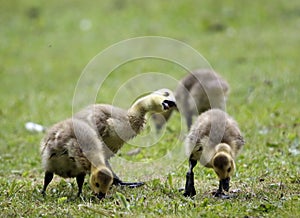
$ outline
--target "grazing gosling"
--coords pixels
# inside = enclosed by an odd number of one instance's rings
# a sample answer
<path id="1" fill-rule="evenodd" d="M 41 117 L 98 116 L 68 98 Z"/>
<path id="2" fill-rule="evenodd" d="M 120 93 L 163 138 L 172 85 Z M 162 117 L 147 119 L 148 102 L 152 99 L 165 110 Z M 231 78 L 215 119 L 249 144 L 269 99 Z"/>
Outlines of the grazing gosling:
<path id="1" fill-rule="evenodd" d="M 225 105 L 229 90 L 229 86 L 227 82 L 219 75 L 215 72 L 209 69 L 200 69 L 193 71 L 180 80 L 178 85 L 174 92 L 174 93 L 178 108 L 182 113 L 186 120 L 187 126 L 189 130 L 192 124 L 192 120 L 193 116 L 197 116 L 203 112 L 212 108 L 217 108 L 225 110 Z M 159 131 L 169 119 L 172 113 L 175 109 L 158 114 L 154 114 L 152 117 L 156 128 Z"/>
<path id="2" fill-rule="evenodd" d="M 146 121 L 145 117 L 147 113 L 159 113 L 170 109 L 176 106 L 174 95 L 169 89 L 163 89 L 152 93 L 137 100 L 127 111 L 107 104 L 97 104 L 89 106 L 76 114 L 71 118 L 63 121 L 56 124 L 48 130 L 46 135 L 41 142 L 41 148 L 42 164 L 45 170 L 44 185 L 41 193 L 45 194 L 46 189 L 55 174 L 65 178 L 70 178 L 75 177 L 78 185 L 78 197 L 81 193 L 85 175 L 90 173 L 90 184 L 93 191 L 99 199 L 103 198 L 112 184 L 119 185 L 124 185 L 132 187 L 137 187 L 143 185 L 143 182 L 130 183 L 122 182 L 112 170 L 108 160 L 122 147 L 124 143 L 137 135 L 143 128 Z"/>
<path id="3" fill-rule="evenodd" d="M 222 190 L 229 191 L 229 185 L 230 179 L 235 170 L 235 158 L 240 151 L 244 144 L 244 140 L 241 134 L 240 130 L 236 121 L 223 111 L 219 109 L 211 109 L 201 114 L 194 123 L 186 139 L 185 144 L 186 153 L 189 157 L 189 170 L 186 175 L 186 182 L 184 196 L 194 196 L 196 193 L 194 185 L 194 176 L 193 169 L 196 165 L 198 160 L 204 167 L 213 168 L 219 179 L 219 187 L 215 195 L 216 196 L 226 198 L 227 196 L 223 194 Z"/>

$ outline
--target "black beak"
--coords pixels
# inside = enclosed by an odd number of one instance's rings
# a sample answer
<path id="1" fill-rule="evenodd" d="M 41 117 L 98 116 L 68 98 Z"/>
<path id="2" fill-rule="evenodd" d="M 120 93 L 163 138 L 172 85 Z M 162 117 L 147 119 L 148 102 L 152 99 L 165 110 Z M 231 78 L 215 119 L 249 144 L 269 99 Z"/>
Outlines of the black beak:
<path id="1" fill-rule="evenodd" d="M 173 107 L 177 107 L 176 103 L 174 101 L 164 100 L 162 103 L 164 110 L 167 110 Z"/>
<path id="2" fill-rule="evenodd" d="M 106 194 L 101 192 L 100 191 L 97 195 L 96 193 L 97 198 L 100 200 L 104 198 Z"/>
<path id="3" fill-rule="evenodd" d="M 229 187 L 230 179 L 229 177 L 225 179 L 223 179 L 221 180 L 221 184 L 224 190 L 227 192 L 229 191 Z"/>

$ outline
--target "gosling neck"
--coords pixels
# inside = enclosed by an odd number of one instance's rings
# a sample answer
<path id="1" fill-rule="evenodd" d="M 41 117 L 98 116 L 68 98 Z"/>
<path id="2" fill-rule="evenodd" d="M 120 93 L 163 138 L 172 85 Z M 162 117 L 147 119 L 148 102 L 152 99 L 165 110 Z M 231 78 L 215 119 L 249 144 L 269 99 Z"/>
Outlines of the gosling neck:
<path id="1" fill-rule="evenodd" d="M 230 146 L 224 143 L 220 143 L 222 144 L 218 144 L 216 147 L 216 154 L 219 153 L 226 153 L 230 155 L 231 157 L 232 155 L 232 150 Z"/>
<path id="2" fill-rule="evenodd" d="M 128 111 L 128 115 L 134 117 L 144 118 L 147 112 L 149 112 L 151 109 L 151 98 L 150 96 L 146 96 L 137 100 L 131 107 Z"/>
<path id="3" fill-rule="evenodd" d="M 133 130 L 137 133 L 139 133 L 142 129 L 143 128 L 146 121 L 145 122 L 145 117 L 147 113 L 149 110 L 148 105 L 150 104 L 150 100 L 147 96 L 138 100 L 132 105 L 127 114 L 129 122 Z"/>

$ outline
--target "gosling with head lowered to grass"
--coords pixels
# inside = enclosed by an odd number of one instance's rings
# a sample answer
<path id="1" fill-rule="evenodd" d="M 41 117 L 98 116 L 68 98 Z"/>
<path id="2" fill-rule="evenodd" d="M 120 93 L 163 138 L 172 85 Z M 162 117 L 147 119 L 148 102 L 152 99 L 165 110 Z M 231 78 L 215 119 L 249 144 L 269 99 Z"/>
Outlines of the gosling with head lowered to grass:
<path id="1" fill-rule="evenodd" d="M 196 165 L 198 160 L 204 167 L 213 168 L 219 179 L 219 187 L 214 196 L 225 197 L 227 196 L 223 194 L 223 191 L 229 191 L 229 186 L 230 180 L 235 170 L 235 159 L 242 148 L 244 144 L 244 140 L 241 134 L 241 132 L 236 121 L 225 112 L 219 109 L 211 109 L 201 114 L 194 123 L 186 139 L 185 144 L 186 152 L 189 158 L 189 170 L 186 175 L 186 182 L 184 196 L 194 196 L 196 192 L 194 185 L 194 176 L 193 169 Z"/>
<path id="2" fill-rule="evenodd" d="M 85 175 L 90 173 L 90 184 L 93 191 L 99 199 L 103 198 L 112 184 L 125 186 L 136 187 L 143 185 L 143 182 L 122 182 L 112 170 L 108 160 L 122 147 L 124 143 L 131 139 L 141 132 L 146 121 L 145 117 L 147 113 L 159 113 L 170 109 L 176 106 L 175 99 L 172 92 L 166 89 L 162 89 L 140 98 L 127 110 L 104 104 L 97 104 L 89 106 L 76 114 L 71 118 L 56 124 L 51 128 L 47 132 L 41 143 L 42 164 L 45 170 L 44 185 L 42 191 L 43 195 L 52 179 L 54 174 L 67 178 L 75 177 L 78 185 L 78 197 L 81 193 Z"/>

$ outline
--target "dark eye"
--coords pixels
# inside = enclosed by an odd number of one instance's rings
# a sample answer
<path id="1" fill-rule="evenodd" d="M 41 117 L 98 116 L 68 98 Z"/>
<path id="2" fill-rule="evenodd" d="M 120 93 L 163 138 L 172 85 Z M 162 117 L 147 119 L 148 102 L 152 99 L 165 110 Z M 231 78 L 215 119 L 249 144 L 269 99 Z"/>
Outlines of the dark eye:
<path id="1" fill-rule="evenodd" d="M 227 171 L 229 173 L 231 171 L 231 167 L 229 167 Z"/>
<path id="2" fill-rule="evenodd" d="M 100 187 L 99 183 L 95 183 L 95 185 L 98 189 Z"/>
<path id="3" fill-rule="evenodd" d="M 167 97 L 168 95 L 169 97 L 169 92 L 164 92 L 164 94 L 163 95 Z"/>

